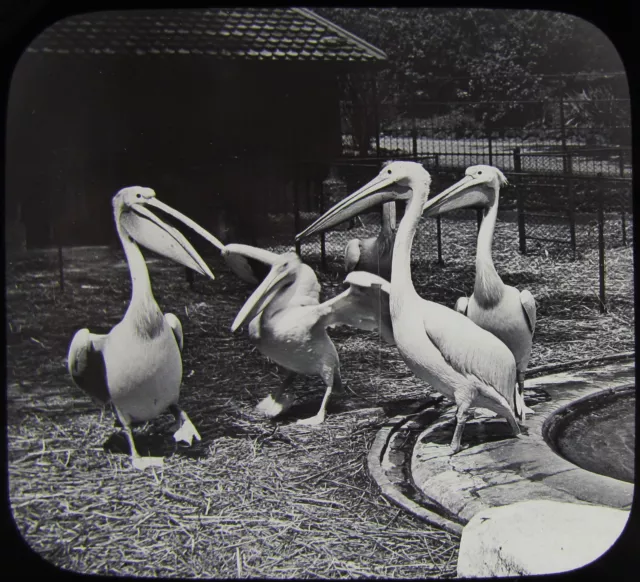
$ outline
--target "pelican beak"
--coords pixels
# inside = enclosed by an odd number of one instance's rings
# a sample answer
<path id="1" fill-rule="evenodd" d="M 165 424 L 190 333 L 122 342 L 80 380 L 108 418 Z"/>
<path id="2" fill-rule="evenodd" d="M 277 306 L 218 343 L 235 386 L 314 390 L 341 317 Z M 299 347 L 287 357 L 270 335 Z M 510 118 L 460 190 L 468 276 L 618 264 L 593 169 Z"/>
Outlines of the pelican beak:
<path id="1" fill-rule="evenodd" d="M 472 176 L 466 176 L 459 181 L 436 196 L 428 200 L 423 207 L 423 213 L 427 216 L 434 216 L 458 209 L 465 208 L 483 206 L 487 206 L 490 201 L 486 191 L 486 183 L 483 179 Z"/>
<path id="2" fill-rule="evenodd" d="M 401 186 L 397 183 L 395 178 L 388 177 L 384 171 L 364 186 L 335 205 L 303 231 L 296 236 L 296 241 L 335 226 L 349 219 L 378 204 L 398 199 L 410 189 Z"/>
<path id="3" fill-rule="evenodd" d="M 275 295 L 283 281 L 288 276 L 289 272 L 280 270 L 276 265 L 265 278 L 256 290 L 252 294 L 245 303 L 236 317 L 231 327 L 232 333 L 234 333 L 247 322 L 258 316 L 266 307 Z"/>
<path id="4" fill-rule="evenodd" d="M 167 205 L 155 198 L 151 198 L 146 200 L 145 204 L 153 206 L 181 221 L 184 224 L 193 230 L 213 245 L 221 252 L 224 248 L 223 243 L 201 226 L 185 215 Z"/>
<path id="5" fill-rule="evenodd" d="M 215 278 L 208 266 L 181 232 L 164 222 L 148 209 L 147 205 L 154 206 L 158 208 L 189 226 L 195 225 L 201 230 L 206 232 L 189 218 L 156 199 L 152 198 L 130 206 L 130 212 L 123 213 L 120 218 L 121 224 L 129 236 L 142 246 L 212 279 Z"/>

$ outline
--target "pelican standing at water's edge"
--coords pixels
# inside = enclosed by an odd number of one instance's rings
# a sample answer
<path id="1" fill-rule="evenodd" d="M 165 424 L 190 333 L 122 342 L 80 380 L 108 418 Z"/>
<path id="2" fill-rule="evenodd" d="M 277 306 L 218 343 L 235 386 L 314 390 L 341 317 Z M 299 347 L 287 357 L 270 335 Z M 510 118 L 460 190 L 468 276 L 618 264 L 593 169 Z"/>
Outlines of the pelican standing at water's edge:
<path id="1" fill-rule="evenodd" d="M 482 206 L 484 215 L 477 238 L 475 283 L 473 293 L 469 299 L 462 297 L 457 301 L 455 309 L 468 317 L 478 325 L 498 337 L 512 352 L 516 361 L 518 388 L 522 396 L 524 387 L 524 375 L 530 358 L 536 321 L 536 304 L 533 296 L 527 289 L 521 292 L 511 286 L 505 285 L 495 269 L 492 257 L 492 244 L 498 209 L 500 187 L 508 184 L 504 174 L 493 166 L 480 165 L 467 168 L 464 178 L 429 201 L 425 215 L 434 216 L 460 208 Z M 532 409 L 525 406 L 524 413 L 535 413 Z"/>
<path id="2" fill-rule="evenodd" d="M 187 415 L 178 405 L 182 375 L 181 353 L 183 345 L 182 325 L 175 315 L 168 313 L 163 315 L 153 296 L 147 266 L 138 244 L 213 279 L 213 274 L 200 256 L 181 233 L 158 218 L 148 207 L 156 208 L 176 218 L 191 227 L 199 227 L 187 217 L 158 200 L 153 189 L 135 186 L 121 189 L 112 200 L 116 228 L 126 256 L 132 281 L 132 294 L 129 306 L 122 320 L 107 334 L 93 334 L 86 328 L 76 332 L 70 346 L 68 356 L 68 369 L 76 385 L 101 404 L 112 403 L 118 418 L 124 428 L 130 447 L 133 466 L 138 469 L 164 465 L 161 458 L 140 456 L 135 446 L 130 423 L 149 421 L 169 408 L 176 420 L 174 438 L 191 444 L 194 437 L 200 441 L 200 436 Z"/>
<path id="3" fill-rule="evenodd" d="M 245 257 L 271 264 L 270 272 L 242 307 L 231 327 L 232 332 L 236 332 L 245 322 L 249 322 L 249 335 L 261 353 L 286 369 L 288 373 L 282 385 L 258 405 L 258 410 L 273 418 L 290 407 L 290 401 L 282 394 L 297 374 L 321 376 L 326 388 L 321 407 L 315 416 L 297 422 L 301 424 L 316 425 L 324 421 L 328 402 L 333 389 L 342 389 L 339 360 L 336 348 L 326 332 L 326 327 L 344 324 L 370 331 L 379 329 L 384 340 L 393 343 L 388 303 L 388 282 L 373 274 L 362 272 L 351 272 L 345 280 L 350 289 L 323 303 L 319 302 L 320 286 L 314 271 L 293 252 L 280 255 L 246 245 L 232 244 L 225 246 L 225 253 L 240 261 Z"/>
<path id="4" fill-rule="evenodd" d="M 300 238 L 333 226 L 371 206 L 391 200 L 408 199 L 407 208 L 398 228 L 393 253 L 390 289 L 390 312 L 395 342 L 405 362 L 414 373 L 456 404 L 456 425 L 451 444 L 452 454 L 460 451 L 462 434 L 471 405 L 487 408 L 505 417 L 516 437 L 521 432 L 515 416 L 521 417 L 523 401 L 516 387 L 516 366 L 513 354 L 498 338 L 478 326 L 466 317 L 448 308 L 423 299 L 416 293 L 411 276 L 411 247 L 423 210 L 427 204 L 431 177 L 421 164 L 413 162 L 392 162 L 384 167 L 377 177 L 329 210 L 295 238 Z"/>

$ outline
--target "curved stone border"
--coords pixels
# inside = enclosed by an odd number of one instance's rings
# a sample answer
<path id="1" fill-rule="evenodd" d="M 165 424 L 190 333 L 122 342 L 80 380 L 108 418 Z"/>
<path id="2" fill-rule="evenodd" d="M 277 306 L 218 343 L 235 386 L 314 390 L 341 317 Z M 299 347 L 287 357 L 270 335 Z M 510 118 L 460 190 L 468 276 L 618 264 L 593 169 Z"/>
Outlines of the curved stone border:
<path id="1" fill-rule="evenodd" d="M 402 430 L 415 429 L 420 423 L 411 419 L 423 413 L 394 417 L 378 432 L 368 456 L 368 470 L 386 498 L 425 521 L 458 536 L 464 524 L 480 509 L 527 499 L 545 498 L 582 503 L 599 503 L 613 507 L 630 508 L 634 485 L 586 471 L 558 456 L 543 439 L 542 426 L 546 419 L 563 406 L 583 397 L 611 387 L 626 384 L 635 379 L 635 361 L 626 363 L 617 363 L 571 374 L 559 373 L 526 381 L 527 389 L 555 392 L 551 400 L 532 405 L 537 413 L 527 418 L 530 434 L 518 439 L 509 439 L 499 418 L 476 423 L 476 427 L 482 434 L 478 443 L 452 457 L 448 456 L 448 444 L 434 444 L 433 456 L 425 461 L 433 464 L 435 472 L 414 470 L 424 459 L 416 459 L 415 447 L 407 470 L 407 455 L 402 450 Z M 444 428 L 453 420 L 450 407 L 419 438 Z M 469 467 L 454 467 L 449 463 L 476 456 Z M 489 483 L 478 477 L 477 473 L 483 463 L 489 471 Z M 515 458 L 509 459 L 509 448 L 517 444 L 520 450 L 511 451 Z M 500 463 L 508 469 L 502 472 L 495 464 Z M 509 465 L 512 460 L 523 470 Z M 491 438 L 482 444 L 488 432 Z"/>
<path id="2" fill-rule="evenodd" d="M 402 490 L 407 477 L 403 474 L 401 465 L 391 464 L 385 458 L 390 449 L 389 444 L 397 433 L 406 423 L 407 417 L 397 416 L 390 420 L 390 424 L 378 431 L 368 455 L 368 470 L 371 476 L 380 488 L 384 497 L 426 522 L 460 537 L 463 528 L 461 524 L 440 515 L 434 511 L 430 510 L 408 497 Z"/>

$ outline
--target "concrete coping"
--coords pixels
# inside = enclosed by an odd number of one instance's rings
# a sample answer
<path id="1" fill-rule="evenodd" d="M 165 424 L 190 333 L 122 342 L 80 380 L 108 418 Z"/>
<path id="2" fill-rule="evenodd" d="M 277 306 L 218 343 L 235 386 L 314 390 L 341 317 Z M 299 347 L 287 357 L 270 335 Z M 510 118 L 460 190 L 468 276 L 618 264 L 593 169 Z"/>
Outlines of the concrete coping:
<path id="1" fill-rule="evenodd" d="M 429 406 L 420 412 L 391 419 L 377 434 L 368 457 L 369 471 L 387 498 L 432 525 L 459 535 L 463 527 L 478 511 L 532 499 L 544 499 L 584 504 L 590 504 L 630 510 L 635 485 L 585 470 L 558 455 L 544 438 L 554 416 L 571 404 L 605 391 L 612 391 L 635 384 L 635 361 L 626 361 L 575 371 L 558 373 L 527 380 L 525 384 L 525 401 L 536 413 L 528 416 L 523 424 L 527 433 L 515 439 L 503 418 L 474 418 L 467 423 L 463 436 L 463 450 L 452 456 L 449 447 L 455 422 L 455 406 L 444 399 Z"/>

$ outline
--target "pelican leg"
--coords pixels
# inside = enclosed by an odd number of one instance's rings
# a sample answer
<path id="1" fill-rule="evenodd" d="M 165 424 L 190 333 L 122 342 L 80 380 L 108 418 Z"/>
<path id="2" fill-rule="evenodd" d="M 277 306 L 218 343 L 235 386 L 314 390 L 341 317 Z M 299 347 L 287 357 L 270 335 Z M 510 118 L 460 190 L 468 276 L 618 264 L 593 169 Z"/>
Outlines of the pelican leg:
<path id="1" fill-rule="evenodd" d="M 315 416 L 305 419 L 298 420 L 297 424 L 309 425 L 313 426 L 321 424 L 324 422 L 326 415 L 326 409 L 333 387 L 342 387 L 339 371 L 335 370 L 337 372 L 329 371 L 326 375 L 322 375 L 327 387 L 319 412 Z"/>
<path id="2" fill-rule="evenodd" d="M 520 394 L 523 398 L 524 403 L 524 372 L 518 371 L 517 375 L 518 389 Z M 524 404 L 523 410 L 524 414 L 535 414 L 535 410 L 532 409 Z"/>
<path id="3" fill-rule="evenodd" d="M 280 386 L 273 392 L 265 398 L 256 406 L 256 410 L 264 415 L 268 418 L 273 418 L 281 414 L 290 408 L 293 401 L 290 397 L 283 395 L 284 391 L 292 384 L 296 376 L 296 374 L 292 372 L 288 372 Z"/>
<path id="4" fill-rule="evenodd" d="M 131 427 L 130 420 L 120 412 L 118 408 L 114 406 L 115 412 L 123 427 L 130 446 L 132 465 L 136 470 L 144 470 L 150 467 L 163 467 L 165 461 L 160 457 L 141 457 L 136 448 Z"/>
<path id="5" fill-rule="evenodd" d="M 460 451 L 461 447 L 461 440 L 465 425 L 468 418 L 471 401 L 464 400 L 458 404 L 456 415 L 456 425 L 451 443 L 451 454 L 454 454 Z"/>
<path id="6" fill-rule="evenodd" d="M 194 436 L 200 442 L 201 437 L 185 411 L 181 409 L 178 405 L 174 404 L 169 408 L 177 423 L 174 426 L 175 432 L 173 436 L 176 442 L 183 441 L 187 443 L 190 447 L 192 445 Z"/>

